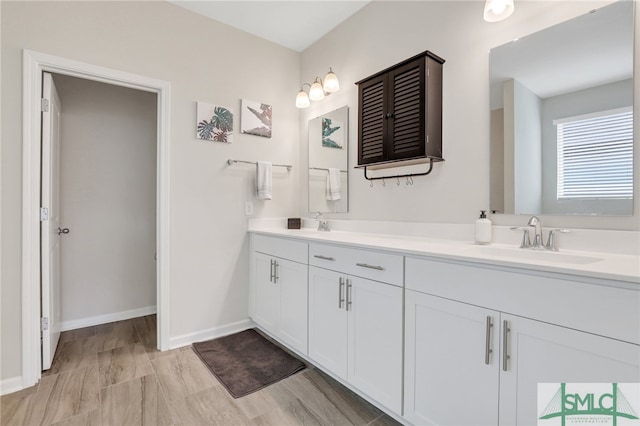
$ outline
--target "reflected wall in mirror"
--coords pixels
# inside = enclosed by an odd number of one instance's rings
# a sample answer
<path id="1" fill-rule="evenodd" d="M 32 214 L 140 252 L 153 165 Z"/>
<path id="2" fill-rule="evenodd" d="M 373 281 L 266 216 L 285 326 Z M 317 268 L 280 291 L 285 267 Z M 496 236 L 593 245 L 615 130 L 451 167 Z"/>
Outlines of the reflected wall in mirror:
<path id="1" fill-rule="evenodd" d="M 633 1 L 623 0 L 493 49 L 490 54 L 491 127 L 491 192 L 490 207 L 493 213 L 531 214 L 632 215 L 633 208 Z"/>
<path id="2" fill-rule="evenodd" d="M 317 212 L 346 213 L 348 209 L 348 107 L 344 106 L 309 121 L 309 212 Z"/>

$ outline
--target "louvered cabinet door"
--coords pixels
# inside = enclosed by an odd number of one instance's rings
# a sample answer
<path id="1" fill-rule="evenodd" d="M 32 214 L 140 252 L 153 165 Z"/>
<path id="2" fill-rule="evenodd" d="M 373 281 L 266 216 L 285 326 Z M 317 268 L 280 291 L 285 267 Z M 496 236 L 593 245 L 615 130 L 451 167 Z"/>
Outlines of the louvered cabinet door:
<path id="1" fill-rule="evenodd" d="M 387 123 L 390 129 L 389 137 L 386 142 L 387 160 L 404 159 L 425 156 L 425 59 L 421 58 L 389 72 L 388 78 L 390 95 L 389 102 Z"/>
<path id="2" fill-rule="evenodd" d="M 387 130 L 387 121 L 385 116 L 387 107 L 386 93 L 385 86 L 386 75 L 382 75 L 359 85 L 359 97 L 360 101 L 359 122 L 359 137 L 358 164 L 370 164 L 386 160 L 384 146 Z"/>

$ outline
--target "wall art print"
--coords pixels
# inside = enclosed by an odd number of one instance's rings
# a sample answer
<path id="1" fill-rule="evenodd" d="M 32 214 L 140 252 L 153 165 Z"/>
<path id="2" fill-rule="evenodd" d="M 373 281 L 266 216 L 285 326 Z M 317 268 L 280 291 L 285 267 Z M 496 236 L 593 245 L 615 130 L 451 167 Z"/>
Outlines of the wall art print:
<path id="1" fill-rule="evenodd" d="M 197 109 L 196 116 L 197 120 L 196 131 L 196 138 L 205 140 L 229 143 L 233 141 L 233 112 L 231 108 L 224 107 L 202 102 L 197 102 Z"/>
<path id="2" fill-rule="evenodd" d="M 271 138 L 272 132 L 272 106 L 263 103 L 242 99 L 241 102 L 241 133 L 254 135 L 269 138 Z"/>
<path id="3" fill-rule="evenodd" d="M 342 149 L 344 144 L 344 136 L 343 123 L 326 117 L 322 117 L 322 146 L 324 147 Z"/>

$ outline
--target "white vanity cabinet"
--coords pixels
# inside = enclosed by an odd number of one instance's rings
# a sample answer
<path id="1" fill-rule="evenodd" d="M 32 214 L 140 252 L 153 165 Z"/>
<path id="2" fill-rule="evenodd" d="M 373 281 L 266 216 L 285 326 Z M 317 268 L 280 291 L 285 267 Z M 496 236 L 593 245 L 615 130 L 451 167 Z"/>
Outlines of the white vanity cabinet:
<path id="1" fill-rule="evenodd" d="M 407 419 L 415 425 L 498 425 L 499 377 L 498 373 L 499 353 L 499 312 L 414 291 L 407 290 L 405 310 L 405 388 L 404 414 Z"/>
<path id="2" fill-rule="evenodd" d="M 399 415 L 402 407 L 403 299 L 402 279 L 403 261 L 402 256 L 321 244 L 310 244 L 309 291 L 309 355 L 315 362 Z M 387 282 L 376 281 L 368 278 L 378 278 Z"/>
<path id="3" fill-rule="evenodd" d="M 478 267 L 407 257 L 406 262 L 405 382 L 404 415 L 413 424 L 499 424 L 503 425 L 536 424 L 539 416 L 537 404 L 537 383 L 614 382 L 640 382 L 640 347 L 633 334 L 638 326 L 638 291 Z M 627 342 L 599 335 L 617 336 L 630 338 Z M 602 310 L 608 306 L 615 306 L 617 312 Z"/>
<path id="4" fill-rule="evenodd" d="M 252 235 L 251 276 L 252 287 L 250 301 L 250 318 L 265 330 L 292 348 L 303 354 L 307 354 L 307 292 L 307 255 L 308 243 L 278 238 L 272 238 L 259 235 Z"/>

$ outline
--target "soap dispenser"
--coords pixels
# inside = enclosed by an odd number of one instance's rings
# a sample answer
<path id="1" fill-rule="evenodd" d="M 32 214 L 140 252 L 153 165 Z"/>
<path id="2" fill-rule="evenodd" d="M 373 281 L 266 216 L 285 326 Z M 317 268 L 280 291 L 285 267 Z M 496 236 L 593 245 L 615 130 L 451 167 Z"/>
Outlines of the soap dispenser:
<path id="1" fill-rule="evenodd" d="M 478 244 L 490 244 L 492 237 L 492 224 L 490 220 L 486 216 L 486 210 L 481 210 L 480 216 L 475 222 L 475 242 Z"/>

